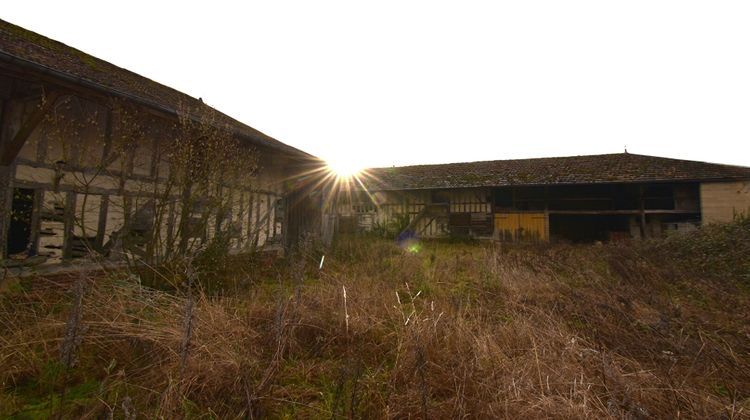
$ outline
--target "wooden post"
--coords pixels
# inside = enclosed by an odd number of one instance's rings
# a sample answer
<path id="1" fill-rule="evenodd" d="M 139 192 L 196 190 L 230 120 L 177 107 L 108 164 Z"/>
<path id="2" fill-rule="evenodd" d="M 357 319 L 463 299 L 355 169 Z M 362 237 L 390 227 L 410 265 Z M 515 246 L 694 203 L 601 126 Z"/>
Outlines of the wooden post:
<path id="1" fill-rule="evenodd" d="M 551 238 L 550 237 L 550 227 L 549 204 L 549 191 L 548 186 L 544 186 L 544 202 L 545 224 L 545 232 L 546 242 L 550 242 Z"/>
<path id="2" fill-rule="evenodd" d="M 31 235 L 30 240 L 32 252 L 36 253 L 38 252 L 41 226 L 41 216 L 43 205 L 44 190 L 40 188 L 36 188 L 34 191 L 33 205 L 31 223 Z"/>
<path id="3" fill-rule="evenodd" d="M 66 196 L 64 212 L 64 225 L 63 248 L 62 256 L 63 260 L 72 258 L 72 248 L 74 236 L 76 201 L 76 194 L 73 192 L 68 192 Z"/>
<path id="4" fill-rule="evenodd" d="M 643 193 L 644 191 L 643 185 L 639 185 L 639 205 L 640 223 L 641 239 L 646 239 L 646 225 L 645 206 Z"/>
<path id="5" fill-rule="evenodd" d="M 268 241 L 271 237 L 271 213 L 272 209 L 271 200 L 271 196 L 270 194 L 266 194 L 266 208 L 267 206 L 266 213 L 266 241 Z"/>
<path id="6" fill-rule="evenodd" d="M 0 260 L 6 259 L 7 238 L 7 234 L 11 216 L 12 204 L 12 189 L 11 187 L 12 169 L 10 165 L 0 165 Z M 6 128 L 9 120 L 8 116 L 10 105 L 10 100 L 3 97 L 0 108 L 0 151 L 6 141 Z"/>
<path id="7" fill-rule="evenodd" d="M 273 218 L 272 223 L 273 229 L 272 227 L 274 237 L 281 234 L 281 230 L 277 225 L 277 220 L 279 216 L 277 212 L 279 208 L 283 195 L 279 196 L 274 195 L 272 207 L 273 209 Z M 283 217 L 283 212 L 282 215 Z"/>
<path id="8" fill-rule="evenodd" d="M 247 209 L 247 235 L 245 238 L 247 248 L 253 248 L 253 230 L 255 227 L 253 224 L 253 216 L 255 215 L 255 211 L 253 209 L 253 193 L 251 190 L 248 194 Z"/>
<path id="9" fill-rule="evenodd" d="M 11 185 L 12 171 L 10 166 L 4 166 L 0 165 L 0 259 L 6 258 L 8 228 L 10 223 L 12 207 L 12 189 Z"/>
<path id="10" fill-rule="evenodd" d="M 260 196 L 259 193 L 256 197 L 255 204 L 255 218 L 253 238 L 253 243 L 252 247 L 254 251 L 257 247 L 259 242 L 259 237 L 260 225 L 259 227 L 260 219 Z"/>
<path id="11" fill-rule="evenodd" d="M 103 246 L 105 236 L 109 201 L 109 196 L 105 194 L 101 196 L 96 237 L 95 242 L 95 246 L 97 251 L 102 252 Z"/>

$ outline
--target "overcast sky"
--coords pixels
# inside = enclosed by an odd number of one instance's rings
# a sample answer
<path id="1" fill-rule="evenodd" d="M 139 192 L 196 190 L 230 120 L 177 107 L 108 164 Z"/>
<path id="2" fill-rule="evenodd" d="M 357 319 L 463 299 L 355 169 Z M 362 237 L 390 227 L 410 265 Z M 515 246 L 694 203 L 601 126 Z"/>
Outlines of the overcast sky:
<path id="1" fill-rule="evenodd" d="M 377 166 L 622 152 L 626 145 L 629 152 L 750 166 L 750 1 L 741 1 L 466 1 L 336 1 L 196 2 L 130 1 L 126 2 L 42 1 L 3 1 L 0 17 L 199 98 L 224 112 L 284 142 L 325 159 L 352 162 L 364 166 Z"/>

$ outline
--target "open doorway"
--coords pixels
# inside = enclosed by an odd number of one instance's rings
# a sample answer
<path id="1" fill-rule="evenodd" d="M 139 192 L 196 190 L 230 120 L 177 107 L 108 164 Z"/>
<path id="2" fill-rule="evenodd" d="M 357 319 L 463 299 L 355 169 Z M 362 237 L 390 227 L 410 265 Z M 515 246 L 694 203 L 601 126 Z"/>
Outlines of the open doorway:
<path id="1" fill-rule="evenodd" d="M 598 215 L 552 214 L 550 217 L 550 233 L 553 239 L 574 242 L 586 242 L 622 240 L 630 237 L 629 215 Z"/>
<path id="2" fill-rule="evenodd" d="M 7 252 L 9 256 L 22 253 L 32 248 L 32 220 L 34 205 L 34 190 L 25 188 L 15 188 L 13 192 L 13 197 L 10 222 L 9 226 L 7 244 Z"/>

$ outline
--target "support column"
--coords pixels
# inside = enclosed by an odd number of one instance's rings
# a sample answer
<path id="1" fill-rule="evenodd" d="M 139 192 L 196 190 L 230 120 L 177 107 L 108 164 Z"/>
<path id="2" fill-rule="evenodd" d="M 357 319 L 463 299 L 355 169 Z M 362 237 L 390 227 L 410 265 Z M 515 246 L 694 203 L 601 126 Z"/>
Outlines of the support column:
<path id="1" fill-rule="evenodd" d="M 271 196 L 270 194 L 266 194 L 266 242 L 268 242 L 271 238 L 271 214 L 272 210 L 271 201 Z"/>
<path id="2" fill-rule="evenodd" d="M 105 194 L 101 196 L 99 213 L 98 218 L 97 231 L 95 243 L 96 250 L 102 253 L 104 242 L 106 229 L 108 209 L 109 205 L 109 195 Z"/>
<path id="3" fill-rule="evenodd" d="M 12 206 L 12 185 L 11 187 L 12 170 L 12 166 L 4 166 L 0 165 L 0 259 L 6 258 L 8 229 L 10 222 Z"/>
<path id="4" fill-rule="evenodd" d="M 31 237 L 30 235 L 31 250 L 35 256 L 38 252 L 39 248 L 41 224 L 41 215 L 43 208 L 44 190 L 40 188 L 36 188 L 34 191 L 33 206 L 31 222 Z"/>
<path id="5" fill-rule="evenodd" d="M 66 196 L 64 214 L 64 229 L 63 244 L 62 259 L 67 260 L 72 258 L 73 241 L 74 239 L 76 211 L 76 201 L 77 195 L 73 192 L 68 192 Z"/>
<path id="6" fill-rule="evenodd" d="M 644 191 L 642 184 L 639 188 L 639 209 L 640 223 L 641 239 L 645 239 L 647 230 L 646 229 L 646 225 L 645 206 L 643 193 Z"/>
<path id="7" fill-rule="evenodd" d="M 7 237 L 11 214 L 12 206 L 12 195 L 11 180 L 13 173 L 11 165 L 0 165 L 0 260 L 6 259 Z M 0 100 L 0 152 L 5 148 L 6 138 L 11 134 L 6 132 L 9 118 L 7 117 L 10 109 L 10 100 L 4 95 Z M 9 90 L 12 92 L 12 85 Z"/>
<path id="8" fill-rule="evenodd" d="M 549 191 L 548 186 L 544 186 L 544 206 L 545 228 L 545 233 L 546 241 L 551 243 L 550 230 L 550 225 L 549 202 Z"/>

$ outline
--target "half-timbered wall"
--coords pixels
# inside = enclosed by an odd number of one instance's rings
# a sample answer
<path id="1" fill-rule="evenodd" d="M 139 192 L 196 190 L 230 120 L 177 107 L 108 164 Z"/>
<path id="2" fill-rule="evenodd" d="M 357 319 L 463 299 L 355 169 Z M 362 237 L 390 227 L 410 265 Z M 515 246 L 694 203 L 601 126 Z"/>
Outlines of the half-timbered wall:
<path id="1" fill-rule="evenodd" d="M 258 172 L 249 185 L 228 185 L 221 191 L 231 204 L 228 211 L 209 225 L 205 232 L 180 232 L 179 217 L 183 214 L 178 191 L 165 191 L 170 168 L 164 148 L 172 138 L 176 120 L 144 112 L 138 125 L 141 129 L 136 133 L 128 132 L 127 115 L 109 101 L 72 92 L 50 95 L 48 87 L 0 75 L 0 144 L 6 153 L 9 144 L 25 130 L 30 130 L 21 148 L 7 165 L 0 165 L 0 204 L 3 216 L 0 220 L 0 253 L 7 257 L 8 236 L 15 194 L 31 192 L 32 216 L 27 221 L 30 231 L 27 249 L 17 253 L 16 259 L 36 255 L 46 257 L 46 264 L 86 256 L 90 251 L 114 253 L 120 252 L 123 232 L 152 232 L 168 243 L 181 234 L 187 237 L 185 243 L 189 245 L 213 238 L 218 223 L 232 228 L 231 246 L 237 251 L 252 249 L 281 241 L 283 222 L 276 214 L 285 191 L 284 181 L 288 157 L 272 149 L 258 148 Z M 200 214 L 200 205 L 185 212 L 188 216 Z M 54 103 L 44 105 L 42 97 Z"/>
<path id="2" fill-rule="evenodd" d="M 451 223 L 451 215 L 463 214 L 469 219 L 480 217 L 489 221 L 492 213 L 491 196 L 488 189 L 455 189 L 449 190 L 385 191 L 380 191 L 371 193 L 337 194 L 334 212 L 341 218 L 353 220 L 359 230 L 369 231 L 378 227 L 389 228 L 413 223 L 412 231 L 418 236 L 435 238 L 449 236 L 457 226 Z"/>

